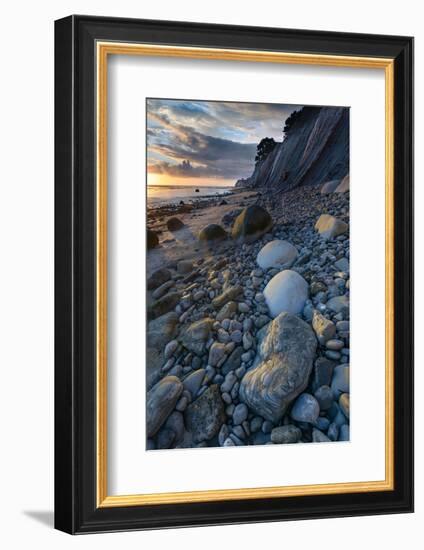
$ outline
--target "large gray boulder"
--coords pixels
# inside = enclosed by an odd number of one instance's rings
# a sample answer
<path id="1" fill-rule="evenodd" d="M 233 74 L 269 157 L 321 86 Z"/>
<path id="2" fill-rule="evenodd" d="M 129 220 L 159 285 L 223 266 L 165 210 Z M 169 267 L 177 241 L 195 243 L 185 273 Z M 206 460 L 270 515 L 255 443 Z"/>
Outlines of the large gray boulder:
<path id="1" fill-rule="evenodd" d="M 235 220 L 232 230 L 232 238 L 245 242 L 253 242 L 269 231 L 272 226 L 272 218 L 266 210 L 260 206 L 256 205 L 251 205 L 250 207 L 244 208 Z"/>
<path id="2" fill-rule="evenodd" d="M 218 385 L 215 384 L 210 386 L 207 390 L 188 407 L 185 412 L 185 424 L 187 429 L 191 432 L 195 443 L 209 440 L 217 435 L 226 418 L 224 405 Z"/>
<path id="3" fill-rule="evenodd" d="M 147 436 L 151 437 L 156 434 L 173 410 L 183 390 L 183 386 L 180 380 L 174 376 L 167 376 L 159 382 L 147 393 L 146 416 Z"/>
<path id="4" fill-rule="evenodd" d="M 318 219 L 315 225 L 315 230 L 325 239 L 330 239 L 342 234 L 346 233 L 348 229 L 348 225 L 344 222 L 335 217 L 328 214 L 322 214 Z"/>
<path id="5" fill-rule="evenodd" d="M 240 385 L 240 398 L 257 414 L 275 423 L 279 422 L 283 416 L 288 406 L 307 386 L 312 371 L 317 342 L 313 332 L 309 325 L 296 316 L 289 313 L 284 312 L 258 332 L 258 352 L 252 368 L 245 374 Z"/>
<path id="6" fill-rule="evenodd" d="M 298 251 L 292 244 L 287 241 L 281 240 L 275 240 L 266 244 L 259 252 L 257 256 L 257 264 L 263 269 L 287 267 L 292 265 L 298 255 Z"/>
<path id="7" fill-rule="evenodd" d="M 300 313 L 303 309 L 308 296 L 308 285 L 301 275 L 294 271 L 290 270 L 285 270 L 280 272 L 271 279 L 265 288 L 263 292 L 264 297 L 272 317 L 274 318 L 284 311 L 294 314 Z"/>

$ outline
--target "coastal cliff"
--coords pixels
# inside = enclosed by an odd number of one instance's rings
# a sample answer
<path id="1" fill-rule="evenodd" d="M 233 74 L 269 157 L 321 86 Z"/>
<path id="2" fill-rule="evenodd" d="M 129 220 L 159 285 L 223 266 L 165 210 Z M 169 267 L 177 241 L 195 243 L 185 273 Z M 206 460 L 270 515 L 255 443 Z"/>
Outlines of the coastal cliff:
<path id="1" fill-rule="evenodd" d="M 276 144 L 274 148 L 264 159 L 257 162 L 251 177 L 236 181 L 236 188 L 263 188 L 275 191 L 282 191 L 296 188 L 301 186 L 322 184 L 330 180 L 342 179 L 349 171 L 349 108 L 321 107 L 304 107 L 298 114 L 287 132 L 283 141 Z"/>

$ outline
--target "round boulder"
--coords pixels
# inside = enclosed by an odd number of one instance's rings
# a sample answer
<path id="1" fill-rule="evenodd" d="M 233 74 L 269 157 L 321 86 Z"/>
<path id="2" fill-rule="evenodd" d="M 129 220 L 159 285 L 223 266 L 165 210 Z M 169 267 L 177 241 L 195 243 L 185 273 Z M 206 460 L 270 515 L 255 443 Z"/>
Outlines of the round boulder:
<path id="1" fill-rule="evenodd" d="M 199 234 L 199 240 L 204 241 L 213 241 L 222 240 L 227 237 L 227 233 L 220 225 L 216 224 L 210 224 L 201 230 Z"/>
<path id="2" fill-rule="evenodd" d="M 176 231 L 183 228 L 184 227 L 184 223 L 178 218 L 176 217 L 172 217 L 167 220 L 167 227 L 169 231 Z"/>
<path id="3" fill-rule="evenodd" d="M 263 292 L 264 296 L 272 317 L 275 318 L 282 312 L 288 312 L 294 314 L 299 314 L 303 309 L 308 296 L 308 285 L 304 278 L 296 272 L 291 270 L 284 270 L 273 277 L 266 286 Z"/>
<path id="4" fill-rule="evenodd" d="M 292 265 L 298 255 L 298 251 L 292 244 L 287 241 L 281 240 L 275 240 L 266 244 L 259 252 L 257 258 L 257 263 L 261 269 L 276 268 Z"/>
<path id="5" fill-rule="evenodd" d="M 260 206 L 256 205 L 251 205 L 250 207 L 244 208 L 235 220 L 232 230 L 232 236 L 234 239 L 241 240 L 245 242 L 252 242 L 259 238 L 270 230 L 272 226 L 272 218 L 266 210 Z"/>

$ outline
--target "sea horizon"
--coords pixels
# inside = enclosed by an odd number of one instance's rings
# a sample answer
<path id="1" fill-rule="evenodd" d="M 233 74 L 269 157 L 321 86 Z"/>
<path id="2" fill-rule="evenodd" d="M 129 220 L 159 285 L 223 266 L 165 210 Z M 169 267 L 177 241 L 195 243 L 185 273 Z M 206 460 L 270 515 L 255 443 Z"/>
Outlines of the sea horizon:
<path id="1" fill-rule="evenodd" d="M 181 200 L 186 201 L 196 200 L 196 199 L 225 194 L 234 189 L 235 185 L 229 186 L 225 186 L 219 185 L 215 186 L 207 185 L 179 185 L 167 185 L 147 185 L 147 206 L 158 206 L 168 204 L 178 204 Z"/>

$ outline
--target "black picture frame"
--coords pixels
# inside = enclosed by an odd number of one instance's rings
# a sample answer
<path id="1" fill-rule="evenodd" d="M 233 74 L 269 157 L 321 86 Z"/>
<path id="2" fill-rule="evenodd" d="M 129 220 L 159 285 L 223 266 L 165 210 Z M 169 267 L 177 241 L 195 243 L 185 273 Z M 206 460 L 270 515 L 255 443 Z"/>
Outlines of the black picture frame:
<path id="1" fill-rule="evenodd" d="M 55 527 L 71 534 L 161 528 L 397 513 L 413 511 L 413 157 L 413 38 L 405 37 L 267 28 L 82 16 L 74 15 L 55 21 Z M 372 492 L 176 504 L 98 508 L 96 502 L 96 188 L 96 160 L 95 45 L 97 40 L 309 53 L 341 56 L 386 57 L 394 60 L 394 156 L 394 278 L 395 282 L 394 309 L 396 323 L 394 349 L 394 490 Z"/>

